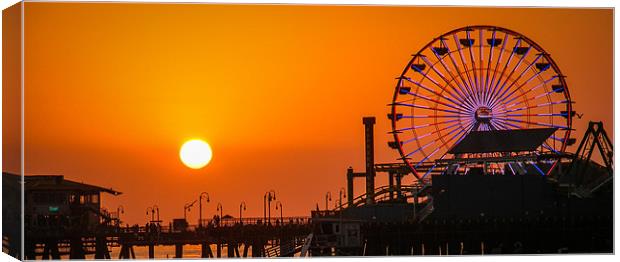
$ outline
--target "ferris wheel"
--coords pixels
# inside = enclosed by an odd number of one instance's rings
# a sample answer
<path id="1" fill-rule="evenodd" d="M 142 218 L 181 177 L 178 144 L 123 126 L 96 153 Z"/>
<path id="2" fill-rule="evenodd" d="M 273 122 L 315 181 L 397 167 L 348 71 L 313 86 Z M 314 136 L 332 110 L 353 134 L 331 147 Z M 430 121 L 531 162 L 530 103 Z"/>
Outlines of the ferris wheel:
<path id="1" fill-rule="evenodd" d="M 436 167 L 435 160 L 449 157 L 447 152 L 470 132 L 517 129 L 556 128 L 555 132 L 542 144 L 539 151 L 559 155 L 573 142 L 570 136 L 573 116 L 572 103 L 565 79 L 557 65 L 546 51 L 532 40 L 514 31 L 498 27 L 480 25 L 460 28 L 441 35 L 415 53 L 398 79 L 388 116 L 391 121 L 394 140 L 389 146 L 398 150 L 403 160 L 411 169 L 416 178 L 422 179 Z"/>

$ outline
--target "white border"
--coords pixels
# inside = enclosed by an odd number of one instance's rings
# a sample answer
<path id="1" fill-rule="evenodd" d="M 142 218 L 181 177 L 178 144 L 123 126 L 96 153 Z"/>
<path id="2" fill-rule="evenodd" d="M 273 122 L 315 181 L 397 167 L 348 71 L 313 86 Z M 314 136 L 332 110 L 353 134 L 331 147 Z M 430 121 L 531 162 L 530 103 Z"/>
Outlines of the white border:
<path id="1" fill-rule="evenodd" d="M 614 8 L 614 86 L 618 83 L 615 76 L 619 75 L 619 71 L 615 64 L 619 55 L 615 51 L 617 46 L 616 35 L 617 37 L 618 22 L 615 18 L 616 1 L 592 0 L 583 1 L 569 0 L 507 0 L 503 1 L 483 0 L 427 0 L 423 1 L 405 0 L 302 0 L 273 0 L 269 1 L 261 0 L 248 1 L 238 0 L 234 1 L 226 0 L 219 0 L 206 3 L 230 3 L 237 4 L 250 3 L 273 4 L 315 4 L 338 5 L 407 5 L 430 6 L 478 6 L 529 7 L 545 7 Z M 497 260 L 510 261 L 521 261 L 525 259 L 535 261 L 545 261 L 551 259 L 560 259 L 570 261 L 594 260 L 599 261 L 616 261 L 615 255 L 572 255 L 560 256 L 542 255 L 540 256 L 476 256 L 454 257 L 404 257 L 348 258 L 344 257 L 332 258 L 320 258 L 320 260 L 337 259 L 341 261 L 357 261 L 361 260 L 380 261 L 444 261 L 448 260 L 469 261 L 493 261 Z M 61 2 L 138 2 L 151 3 L 155 2 L 164 3 L 205 3 L 199 1 L 166 0 L 160 1 L 137 0 L 123 1 L 85 1 L 65 0 Z M 615 104 L 619 96 L 614 87 L 614 136 L 616 139 L 619 132 L 616 124 L 620 122 L 620 115 Z M 13 0 L 0 0 L 0 8 L 4 9 L 18 2 Z M 4 253 L 0 252 L 0 261 L 18 261 Z M 226 261 L 244 261 L 248 259 L 226 259 Z M 298 259 L 278 259 L 278 261 L 295 261 Z M 620 246 L 616 240 L 614 249 L 618 251 Z M 28 2 L 53 2 L 51 1 L 29 0 Z M 618 218 L 618 210 L 616 207 L 614 211 L 615 218 Z M 619 228 L 615 226 L 614 232 L 616 237 Z M 618 203 L 618 194 L 615 194 L 615 203 Z M 23 76 L 23 62 L 22 64 L 22 78 Z M 22 100 L 22 113 L 24 104 Z M 0 135 L 1 133 L 1 120 L 0 122 Z M 2 23 L 0 18 L 0 29 Z M 0 150 L 0 159 L 2 154 Z"/>

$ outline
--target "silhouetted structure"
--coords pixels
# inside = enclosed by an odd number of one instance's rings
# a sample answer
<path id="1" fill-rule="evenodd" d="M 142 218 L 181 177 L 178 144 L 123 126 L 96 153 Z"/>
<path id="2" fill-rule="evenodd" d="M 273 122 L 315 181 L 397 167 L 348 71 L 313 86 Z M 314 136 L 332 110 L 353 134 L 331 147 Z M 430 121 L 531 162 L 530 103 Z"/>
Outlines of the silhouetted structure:
<path id="1" fill-rule="evenodd" d="M 22 234 L 21 230 L 23 225 L 21 219 L 21 176 L 20 176 L 4 172 L 2 174 L 2 223 L 3 249 L 10 255 L 17 258 L 21 258 Z"/>
<path id="2" fill-rule="evenodd" d="M 102 192 L 117 195 L 121 192 L 92 185 L 66 180 L 63 176 L 54 175 L 50 176 L 24 176 L 25 201 L 24 218 L 25 244 L 25 259 L 34 259 L 38 253 L 43 258 L 59 259 L 62 254 L 69 254 L 73 258 L 84 258 L 86 254 L 97 251 L 96 258 L 110 258 L 106 243 L 105 232 L 100 229 L 104 226 L 110 226 L 113 219 L 110 214 L 101 208 L 100 197 Z M 3 173 L 3 176 L 10 177 L 13 182 L 19 182 L 19 176 Z"/>
<path id="3" fill-rule="evenodd" d="M 599 152 L 610 160 L 613 155 L 612 145 L 605 135 L 601 123 L 592 123 L 582 142 L 585 152 L 578 150 L 579 154 L 533 155 L 505 155 L 476 159 L 458 157 L 447 160 L 436 160 L 443 173 L 434 175 L 429 183 L 422 181 L 410 186 L 395 185 L 391 183 L 387 186 L 377 188 L 356 198 L 350 197 L 346 206 L 332 210 L 312 212 L 313 239 L 309 248 L 313 256 L 351 255 L 399 255 L 515 253 L 609 253 L 613 251 L 613 230 L 612 166 L 604 167 L 581 157 L 591 157 L 596 145 L 601 145 Z M 450 165 L 465 164 L 473 160 L 494 163 L 507 163 L 504 167 L 511 170 L 500 173 L 487 172 L 482 168 L 470 168 L 461 173 Z M 373 165 L 376 170 L 404 175 L 410 174 L 404 164 L 376 164 L 367 162 L 366 166 Z M 540 143 L 529 148 L 538 148 L 544 139 L 552 133 L 544 130 L 519 130 L 521 136 L 531 134 L 533 139 L 524 139 Z M 466 151 L 475 153 L 476 149 L 494 153 L 492 145 L 480 145 L 464 139 Z M 549 177 L 536 166 L 542 165 L 550 159 L 560 161 Z M 502 135 L 493 130 L 472 136 Z M 354 172 L 350 167 L 347 171 L 347 182 L 351 183 Z M 371 204 L 364 199 L 373 195 L 378 201 Z M 496 150 L 506 150 L 506 145 L 497 144 Z M 366 143 L 372 142 L 366 135 Z"/>

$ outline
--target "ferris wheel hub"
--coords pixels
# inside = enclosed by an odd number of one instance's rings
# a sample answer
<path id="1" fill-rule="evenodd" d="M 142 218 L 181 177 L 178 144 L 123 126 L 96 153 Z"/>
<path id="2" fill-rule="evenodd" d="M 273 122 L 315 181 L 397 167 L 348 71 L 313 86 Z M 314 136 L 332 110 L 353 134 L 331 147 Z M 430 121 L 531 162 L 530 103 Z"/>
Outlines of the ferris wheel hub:
<path id="1" fill-rule="evenodd" d="M 491 120 L 492 116 L 492 111 L 490 108 L 483 106 L 477 109 L 475 113 L 475 118 L 477 122 L 488 122 Z"/>

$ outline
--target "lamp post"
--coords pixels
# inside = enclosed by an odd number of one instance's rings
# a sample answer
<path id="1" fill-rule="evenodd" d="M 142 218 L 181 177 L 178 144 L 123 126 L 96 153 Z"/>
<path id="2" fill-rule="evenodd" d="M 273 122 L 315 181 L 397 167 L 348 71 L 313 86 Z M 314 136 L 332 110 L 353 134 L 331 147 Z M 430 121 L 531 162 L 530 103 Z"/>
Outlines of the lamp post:
<path id="1" fill-rule="evenodd" d="M 240 204 L 239 209 L 239 214 L 240 224 L 243 224 L 242 219 L 242 211 L 245 210 L 246 210 L 246 205 L 244 201 L 243 200 Z"/>
<path id="2" fill-rule="evenodd" d="M 342 198 L 346 197 L 345 189 L 342 186 L 339 192 L 339 201 L 340 209 L 342 209 Z"/>
<path id="3" fill-rule="evenodd" d="M 159 224 L 160 220 L 160 213 L 159 209 L 157 205 L 153 205 L 152 207 L 156 214 L 157 220 L 156 220 Z"/>
<path id="4" fill-rule="evenodd" d="M 151 219 L 150 222 L 156 221 L 155 220 L 155 210 L 153 206 L 149 207 L 147 207 L 146 212 L 146 216 L 151 215 Z"/>
<path id="5" fill-rule="evenodd" d="M 266 192 L 264 196 L 264 218 L 266 222 L 269 220 L 270 220 L 270 205 L 271 201 L 276 200 L 275 190 L 271 190 L 267 192 Z M 265 211 L 268 210 L 267 212 Z"/>
<path id="6" fill-rule="evenodd" d="M 187 221 L 187 212 L 191 210 L 190 209 L 197 201 L 198 200 L 194 200 L 194 201 L 190 203 L 186 203 L 184 206 L 184 220 Z"/>
<path id="7" fill-rule="evenodd" d="M 121 205 L 120 204 L 117 208 L 117 226 L 120 226 L 120 214 L 124 214 L 124 207 Z"/>
<path id="8" fill-rule="evenodd" d="M 199 222 L 198 220 L 199 227 L 202 227 L 202 202 L 203 196 L 206 197 L 207 204 L 208 203 L 210 202 L 209 195 L 207 192 L 202 192 L 199 196 Z"/>
<path id="9" fill-rule="evenodd" d="M 218 202 L 217 206 L 216 211 L 219 211 L 220 212 L 219 221 L 218 219 L 220 226 L 223 221 L 223 217 L 222 213 L 223 211 L 222 204 Z"/>
<path id="10" fill-rule="evenodd" d="M 326 194 L 325 199 L 325 206 L 327 211 L 328 209 L 328 201 L 331 201 L 332 200 L 331 196 L 331 192 L 329 190 Z"/>
<path id="11" fill-rule="evenodd" d="M 279 206 L 280 214 L 280 223 L 283 224 L 283 210 L 282 205 L 280 201 L 277 201 L 275 207 L 277 211 Z"/>

